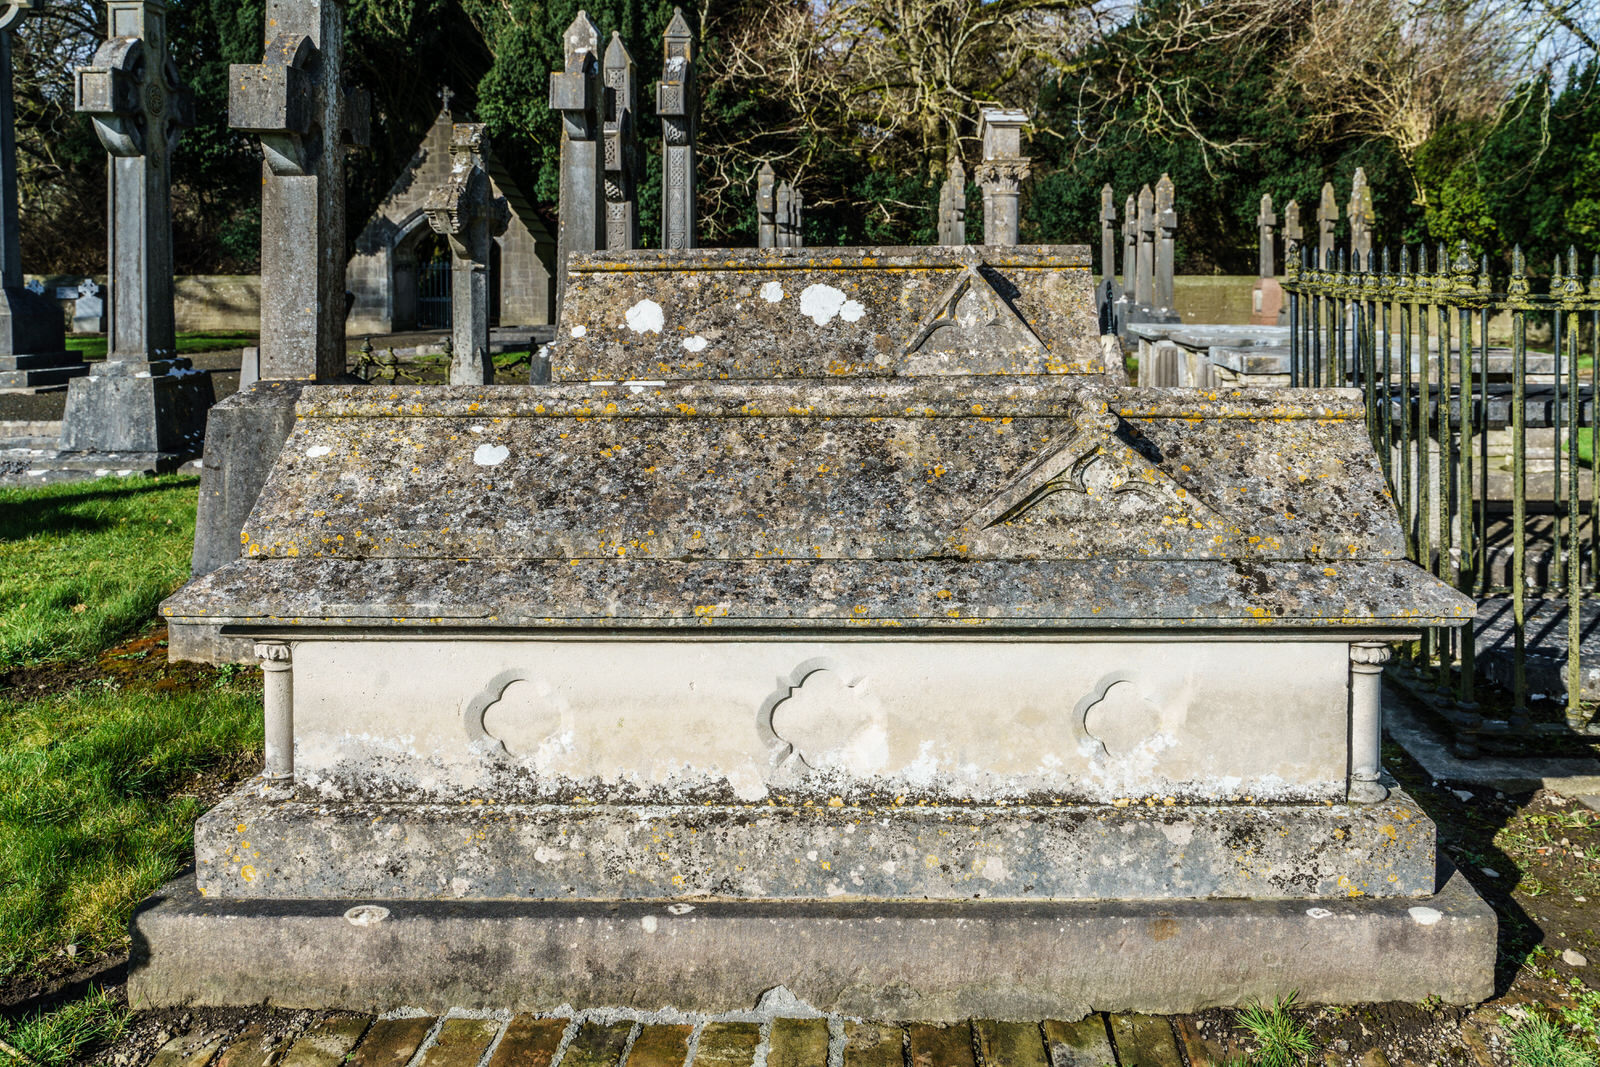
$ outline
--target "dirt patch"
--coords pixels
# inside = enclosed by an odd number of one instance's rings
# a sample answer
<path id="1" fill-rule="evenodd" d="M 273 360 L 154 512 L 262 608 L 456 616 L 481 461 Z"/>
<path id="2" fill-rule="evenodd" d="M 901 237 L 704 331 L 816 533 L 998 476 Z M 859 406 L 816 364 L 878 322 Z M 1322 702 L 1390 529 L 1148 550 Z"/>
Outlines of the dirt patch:
<path id="1" fill-rule="evenodd" d="M 190 663 L 167 663 L 168 632 L 164 620 L 152 625 L 130 640 L 105 651 L 94 660 L 37 665 L 0 672 L 0 689 L 20 698 L 36 698 L 57 695 L 88 684 L 101 683 L 123 688 L 165 691 L 191 691 L 228 683 L 240 677 L 247 668 Z"/>

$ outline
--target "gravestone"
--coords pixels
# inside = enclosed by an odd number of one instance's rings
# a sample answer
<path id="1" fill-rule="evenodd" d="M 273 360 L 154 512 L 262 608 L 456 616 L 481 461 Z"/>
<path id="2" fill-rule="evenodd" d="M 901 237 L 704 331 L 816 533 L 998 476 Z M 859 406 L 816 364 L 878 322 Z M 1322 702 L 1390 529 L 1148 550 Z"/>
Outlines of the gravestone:
<path id="1" fill-rule="evenodd" d="M 980 114 L 979 134 L 982 147 L 982 161 L 975 176 L 983 191 L 984 213 L 984 244 L 989 245 L 1016 245 L 1019 239 L 1019 204 L 1021 184 L 1030 174 L 1030 160 L 1021 155 L 1021 133 L 1028 120 L 1026 111 L 986 108 Z"/>
<path id="2" fill-rule="evenodd" d="M 698 97 L 693 36 L 680 8 L 676 8 L 664 36 L 663 76 L 657 87 L 657 111 L 662 120 L 663 139 L 662 248 L 693 248 L 698 246 L 697 213 L 697 163 Z"/>
<path id="3" fill-rule="evenodd" d="M 1103 281 L 1116 282 L 1116 226 L 1117 216 L 1114 192 L 1109 182 L 1102 188 L 1100 217 L 1101 229 L 1101 273 Z"/>
<path id="4" fill-rule="evenodd" d="M 575 252 L 593 251 L 605 248 L 607 238 L 604 208 L 603 123 L 605 88 L 602 78 L 598 28 L 581 9 L 564 34 L 564 70 L 550 73 L 549 107 L 561 114 L 559 213 L 557 241 L 557 320 L 566 285 L 568 257 Z"/>
<path id="5" fill-rule="evenodd" d="M 803 197 L 801 191 L 789 181 L 778 183 L 775 199 L 776 239 L 777 247 L 788 248 L 803 248 Z"/>
<path id="6" fill-rule="evenodd" d="M 1153 309 L 1154 297 L 1156 220 L 1154 194 L 1150 186 L 1146 184 L 1140 188 L 1138 203 L 1138 245 L 1136 271 L 1135 312 L 1138 316 L 1148 314 Z"/>
<path id="7" fill-rule="evenodd" d="M 430 194 L 425 207 L 431 229 L 447 237 L 452 257 L 452 357 L 448 376 L 451 385 L 492 384 L 496 372 L 489 352 L 489 283 L 490 253 L 494 238 L 504 231 L 511 217 L 505 199 L 495 195 L 484 161 L 488 151 L 487 126 L 481 123 L 456 123 L 451 144 L 451 175 L 447 182 Z"/>
<path id="8" fill-rule="evenodd" d="M 1332 183 L 1325 183 L 1322 189 L 1318 207 L 1318 246 L 1317 251 L 1319 268 L 1325 267 L 1325 257 L 1334 252 L 1334 236 L 1339 214 Z"/>
<path id="9" fill-rule="evenodd" d="M 1372 194 L 1363 168 L 1358 167 L 1354 175 L 1351 198 L 1347 210 L 1350 228 L 1350 252 L 1352 267 L 1357 270 L 1367 269 L 1372 250 L 1373 230 L 1375 223 Z"/>
<path id="10" fill-rule="evenodd" d="M 757 219 L 758 247 L 765 248 L 777 247 L 777 203 L 776 178 L 774 170 L 769 161 L 763 163 L 757 175 Z"/>
<path id="11" fill-rule="evenodd" d="M 64 342 L 64 330 L 59 306 L 25 287 L 21 262 L 13 90 L 12 35 L 23 17 L 41 8 L 44 0 L 20 0 L 0 6 L 0 389 L 55 388 L 89 371 L 81 358 L 68 354 Z"/>
<path id="12" fill-rule="evenodd" d="M 199 820 L 195 874 L 137 913 L 128 991 L 134 1006 L 262 1002 L 360 1010 L 530 1007 L 744 1009 L 777 984 L 821 1011 L 930 1020 L 1184 1011 L 1298 994 L 1305 1003 L 1481 999 L 1494 992 L 1495 917 L 1458 873 L 1441 882 L 1433 823 L 1381 768 L 1379 675 L 1389 642 L 1469 618 L 1473 603 L 1410 562 L 1355 393 L 1250 389 L 1218 396 L 1129 389 L 1100 352 L 1088 247 L 969 247 L 612 252 L 574 257 L 548 387 L 308 388 L 294 430 L 248 527 L 250 554 L 186 586 L 162 610 L 258 641 L 266 685 L 267 773 Z"/>
<path id="13" fill-rule="evenodd" d="M 91 117 L 97 136 L 108 152 L 108 285 L 111 295 L 106 360 L 70 383 L 61 434 L 61 451 L 97 457 L 110 452 L 124 456 L 117 465 L 169 471 L 200 453 L 208 409 L 215 400 L 210 375 L 177 355 L 173 310 L 173 267 L 170 180 L 171 153 L 183 129 L 193 123 L 192 99 L 169 53 L 165 28 L 165 4 L 157 0 L 109 0 L 107 37 L 88 66 L 76 71 L 75 108 Z"/>
<path id="14" fill-rule="evenodd" d="M 606 248 L 620 250 L 638 248 L 640 243 L 637 203 L 639 162 L 636 138 L 637 96 L 633 61 L 618 33 L 614 30 L 604 58 L 605 106 L 606 116 L 603 128 Z"/>
<path id="15" fill-rule="evenodd" d="M 1123 287 L 1126 298 L 1131 302 L 1137 286 L 1138 210 L 1135 194 L 1129 194 L 1124 205 L 1123 242 Z"/>
<path id="16" fill-rule="evenodd" d="M 1175 269 L 1175 240 L 1177 225 L 1174 187 L 1169 175 L 1163 174 L 1156 185 L 1154 222 L 1156 229 L 1152 315 L 1160 320 L 1175 315 L 1174 273 Z"/>
<path id="17" fill-rule="evenodd" d="M 953 156 L 948 164 L 947 176 L 940 189 L 938 226 L 938 244 L 946 246 L 966 245 L 965 219 L 966 215 L 966 177 L 965 170 L 958 156 Z"/>
<path id="18" fill-rule="evenodd" d="M 230 66 L 229 119 L 231 127 L 257 135 L 262 149 L 262 331 L 255 362 L 256 380 L 212 409 L 203 459 L 192 573 L 205 574 L 240 556 L 242 527 L 294 421 L 294 407 L 306 384 L 356 380 L 347 374 L 345 343 L 345 157 L 347 149 L 367 143 L 366 94 L 346 89 L 343 76 L 343 9 L 338 0 L 267 0 L 262 63 Z M 204 623 L 170 628 L 169 659 L 232 662 L 249 657 L 250 643 L 222 638 L 215 627 Z"/>
<path id="19" fill-rule="evenodd" d="M 73 323 L 73 332 L 82 333 L 100 333 L 105 331 L 105 309 L 106 299 L 104 289 L 91 279 L 86 279 L 75 289 Z"/>
<path id="20" fill-rule="evenodd" d="M 1284 310 L 1282 289 L 1276 278 L 1274 258 L 1274 227 L 1277 221 L 1270 194 L 1262 194 L 1257 217 L 1258 237 L 1258 279 L 1253 290 L 1251 323 L 1255 325 L 1276 325 Z"/>
<path id="21" fill-rule="evenodd" d="M 1292 200 L 1285 206 L 1284 225 L 1285 266 L 1287 270 L 1291 263 L 1298 264 L 1298 257 L 1304 241 L 1304 233 L 1300 216 L 1300 209 L 1297 200 Z"/>

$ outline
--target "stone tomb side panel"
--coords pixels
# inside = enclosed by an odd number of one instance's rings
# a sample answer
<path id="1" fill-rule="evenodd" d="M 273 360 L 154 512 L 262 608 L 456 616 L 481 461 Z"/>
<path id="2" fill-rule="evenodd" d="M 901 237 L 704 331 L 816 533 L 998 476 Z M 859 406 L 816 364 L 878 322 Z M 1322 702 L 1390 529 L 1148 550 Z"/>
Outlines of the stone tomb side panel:
<path id="1" fill-rule="evenodd" d="M 933 800 L 1063 799 L 1096 802 L 1171 796 L 1180 800 L 1342 801 L 1347 775 L 1348 653 L 1345 643 L 1244 641 L 1090 642 L 934 640 L 317 640 L 297 641 L 294 655 L 296 771 L 299 782 L 330 796 L 408 799 L 626 799 L 664 803 L 900 794 Z"/>

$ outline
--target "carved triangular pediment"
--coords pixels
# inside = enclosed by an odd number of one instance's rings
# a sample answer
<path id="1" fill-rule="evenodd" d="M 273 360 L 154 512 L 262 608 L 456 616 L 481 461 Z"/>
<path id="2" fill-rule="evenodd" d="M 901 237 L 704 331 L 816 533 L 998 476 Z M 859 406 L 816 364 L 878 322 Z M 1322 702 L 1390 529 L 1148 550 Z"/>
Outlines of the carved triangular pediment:
<path id="1" fill-rule="evenodd" d="M 1106 528 L 1107 540 L 1113 532 L 1124 535 L 1145 526 L 1150 534 L 1177 529 L 1224 533 L 1226 525 L 1213 506 L 1177 482 L 1167 470 L 1140 451 L 1115 414 L 1104 410 L 1075 419 L 1071 431 L 1064 440 L 1021 469 L 1005 488 L 976 510 L 964 526 L 974 538 L 991 540 L 1019 527 L 1064 522 L 1116 522 L 1117 529 Z"/>
<path id="2" fill-rule="evenodd" d="M 1017 310 L 1008 296 L 999 287 L 1012 288 L 1005 280 L 978 262 L 968 264 L 924 316 L 902 354 L 907 356 L 920 352 L 938 353 L 977 350 L 999 354 L 1048 352 L 1048 347 Z"/>

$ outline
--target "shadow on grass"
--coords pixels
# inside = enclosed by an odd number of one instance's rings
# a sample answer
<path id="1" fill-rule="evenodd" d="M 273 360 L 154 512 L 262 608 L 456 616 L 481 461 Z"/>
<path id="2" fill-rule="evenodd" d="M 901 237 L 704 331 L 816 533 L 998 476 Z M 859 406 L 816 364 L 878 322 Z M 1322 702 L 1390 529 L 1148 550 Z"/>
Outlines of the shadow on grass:
<path id="1" fill-rule="evenodd" d="M 97 532 L 115 524 L 118 517 L 114 515 L 100 516 L 77 514 L 70 510 L 87 503 L 125 501 L 153 493 L 160 493 L 198 484 L 198 478 L 190 477 L 167 478 L 127 477 L 108 485 L 105 479 L 82 483 L 81 487 L 68 484 L 9 492 L 0 491 L 0 541 L 21 540 L 32 536 Z"/>

